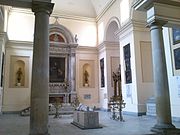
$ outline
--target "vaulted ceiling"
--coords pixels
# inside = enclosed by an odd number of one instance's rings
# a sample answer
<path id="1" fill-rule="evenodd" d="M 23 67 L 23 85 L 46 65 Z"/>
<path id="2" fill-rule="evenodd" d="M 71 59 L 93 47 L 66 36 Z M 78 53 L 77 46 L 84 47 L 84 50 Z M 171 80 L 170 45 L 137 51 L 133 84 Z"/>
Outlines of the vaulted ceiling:
<path id="1" fill-rule="evenodd" d="M 53 3 L 55 3 L 54 11 L 52 12 L 59 14 L 73 15 L 78 16 L 89 17 L 93 18 L 100 14 L 105 7 L 112 1 L 114 0 L 52 0 Z"/>

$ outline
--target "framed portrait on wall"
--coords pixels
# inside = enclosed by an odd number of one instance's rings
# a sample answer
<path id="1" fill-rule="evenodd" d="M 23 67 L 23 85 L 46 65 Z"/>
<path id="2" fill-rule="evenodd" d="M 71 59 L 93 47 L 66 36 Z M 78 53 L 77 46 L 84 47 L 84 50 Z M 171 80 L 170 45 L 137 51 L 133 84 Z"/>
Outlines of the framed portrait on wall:
<path id="1" fill-rule="evenodd" d="M 50 61 L 49 68 L 49 79 L 50 83 L 61 83 L 65 82 L 66 74 L 66 58 L 64 57 L 50 57 L 49 63 Z"/>
<path id="2" fill-rule="evenodd" d="M 173 64 L 175 64 L 175 68 L 176 70 L 180 70 L 180 48 L 176 48 L 175 50 L 174 48 L 174 59 L 175 63 Z"/>
<path id="3" fill-rule="evenodd" d="M 101 59 L 100 60 L 100 64 L 101 78 L 101 87 L 105 87 L 105 82 L 104 69 L 104 58 L 103 58 Z"/>
<path id="4" fill-rule="evenodd" d="M 178 28 L 171 28 L 170 31 L 171 47 L 172 65 L 173 67 L 173 75 L 175 76 L 179 76 L 180 74 L 180 27 Z"/>
<path id="5" fill-rule="evenodd" d="M 125 70 L 125 78 L 126 84 L 132 83 L 132 79 L 131 66 L 131 56 L 130 52 L 131 54 L 130 48 L 130 44 L 128 44 L 123 47 L 124 55 Z"/>
<path id="6" fill-rule="evenodd" d="M 172 32 L 173 40 L 173 44 L 175 45 L 179 43 L 180 43 L 180 28 L 172 28 Z"/>

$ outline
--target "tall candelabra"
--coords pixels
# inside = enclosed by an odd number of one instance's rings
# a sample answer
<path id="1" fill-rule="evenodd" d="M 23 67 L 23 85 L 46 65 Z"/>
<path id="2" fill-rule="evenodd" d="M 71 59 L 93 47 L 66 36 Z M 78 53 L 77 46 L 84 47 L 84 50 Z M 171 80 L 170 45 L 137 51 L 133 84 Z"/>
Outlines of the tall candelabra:
<path id="1" fill-rule="evenodd" d="M 111 118 L 114 120 L 117 120 L 124 121 L 123 118 L 122 113 L 122 109 L 125 108 L 125 104 L 123 99 L 122 97 L 121 82 L 121 76 L 120 65 L 116 73 L 113 72 L 112 79 L 113 77 L 114 87 L 114 96 L 111 97 L 109 103 L 110 109 L 111 107 L 112 114 Z"/>

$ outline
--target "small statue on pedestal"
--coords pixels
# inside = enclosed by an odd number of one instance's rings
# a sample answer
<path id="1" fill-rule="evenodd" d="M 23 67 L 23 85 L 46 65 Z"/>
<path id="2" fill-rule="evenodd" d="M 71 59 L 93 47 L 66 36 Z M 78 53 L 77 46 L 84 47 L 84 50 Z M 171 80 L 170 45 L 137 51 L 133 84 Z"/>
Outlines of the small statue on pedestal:
<path id="1" fill-rule="evenodd" d="M 89 80 L 88 77 L 89 79 L 89 74 L 87 70 L 85 70 L 84 73 L 84 86 L 87 87 L 89 86 Z"/>
<path id="2" fill-rule="evenodd" d="M 56 97 L 55 99 L 55 103 L 53 104 L 55 108 L 55 114 L 54 118 L 60 118 L 61 117 L 59 111 L 59 110 L 61 107 L 62 106 L 61 101 L 59 97 Z"/>
<path id="3" fill-rule="evenodd" d="M 16 76 L 17 84 L 15 85 L 20 86 L 21 86 L 21 82 L 23 73 L 21 67 L 17 69 L 19 70 L 16 72 Z"/>

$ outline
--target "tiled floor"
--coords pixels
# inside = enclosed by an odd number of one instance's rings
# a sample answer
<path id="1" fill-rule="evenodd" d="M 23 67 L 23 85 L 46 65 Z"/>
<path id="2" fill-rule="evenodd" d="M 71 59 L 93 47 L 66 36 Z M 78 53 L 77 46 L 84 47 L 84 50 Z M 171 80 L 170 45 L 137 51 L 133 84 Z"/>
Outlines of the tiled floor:
<path id="1" fill-rule="evenodd" d="M 125 115 L 123 116 L 125 121 L 126 122 L 122 122 L 110 119 L 110 113 L 108 112 L 99 112 L 100 119 L 100 123 L 103 127 L 104 128 L 94 129 L 82 130 L 75 126 L 70 123 L 74 120 L 73 119 L 71 115 L 65 115 L 61 117 L 63 118 L 52 118 L 55 116 L 49 116 L 49 131 L 50 135 L 136 135 L 151 134 L 150 130 L 154 125 L 156 123 L 156 119 L 154 117 L 142 116 L 141 117 Z M 28 135 L 29 133 L 29 116 L 22 117 L 22 116 L 15 114 L 2 114 L 4 115 L 0 115 L 0 135 Z M 180 122 L 175 122 L 177 123 L 173 123 L 176 127 L 180 128 Z"/>

